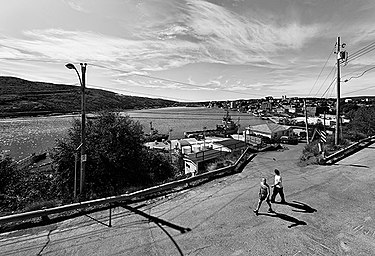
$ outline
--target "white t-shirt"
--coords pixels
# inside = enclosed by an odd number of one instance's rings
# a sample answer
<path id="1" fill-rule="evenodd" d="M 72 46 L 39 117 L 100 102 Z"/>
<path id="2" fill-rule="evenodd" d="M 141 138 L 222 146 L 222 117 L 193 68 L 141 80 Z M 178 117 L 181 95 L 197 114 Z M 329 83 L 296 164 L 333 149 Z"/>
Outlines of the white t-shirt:
<path id="1" fill-rule="evenodd" d="M 282 185 L 282 179 L 280 175 L 275 175 L 275 183 L 274 183 L 276 187 L 280 188 L 284 187 Z M 277 184 L 279 185 L 276 185 Z"/>

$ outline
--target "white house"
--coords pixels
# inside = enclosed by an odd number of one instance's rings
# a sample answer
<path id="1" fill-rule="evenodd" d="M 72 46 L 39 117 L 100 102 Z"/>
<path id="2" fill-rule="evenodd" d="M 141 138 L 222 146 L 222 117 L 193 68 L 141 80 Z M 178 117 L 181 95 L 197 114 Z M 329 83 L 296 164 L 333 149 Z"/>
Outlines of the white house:
<path id="1" fill-rule="evenodd" d="M 215 159 L 227 153 L 228 152 L 211 149 L 205 149 L 207 150 L 200 151 L 198 152 L 185 155 L 183 159 L 184 160 L 185 174 L 191 173 L 193 177 L 197 172 L 199 170 L 199 166 L 205 162 Z"/>

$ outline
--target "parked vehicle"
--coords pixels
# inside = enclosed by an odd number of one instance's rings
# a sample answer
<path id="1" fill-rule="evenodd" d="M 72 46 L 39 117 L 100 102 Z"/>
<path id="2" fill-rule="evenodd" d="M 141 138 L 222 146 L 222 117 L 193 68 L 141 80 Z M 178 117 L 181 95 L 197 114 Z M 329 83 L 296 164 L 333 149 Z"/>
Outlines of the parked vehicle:
<path id="1" fill-rule="evenodd" d="M 282 136 L 281 135 L 279 142 L 283 144 L 290 144 L 294 145 L 298 144 L 298 139 L 296 137 Z"/>

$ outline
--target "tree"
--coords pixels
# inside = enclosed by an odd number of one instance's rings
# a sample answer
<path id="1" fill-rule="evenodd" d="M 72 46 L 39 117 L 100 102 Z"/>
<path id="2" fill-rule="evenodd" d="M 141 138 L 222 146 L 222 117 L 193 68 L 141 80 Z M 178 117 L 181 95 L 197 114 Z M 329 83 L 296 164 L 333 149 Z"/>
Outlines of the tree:
<path id="1" fill-rule="evenodd" d="M 0 207 L 1 211 L 5 210 L 6 211 L 18 209 L 17 208 L 21 199 L 18 195 L 20 190 L 21 180 L 23 176 L 21 174 L 17 169 L 13 160 L 9 157 L 5 157 L 0 160 Z"/>
<path id="2" fill-rule="evenodd" d="M 34 207 L 40 206 L 55 198 L 52 176 L 42 171 L 36 170 L 31 170 L 30 167 L 19 167 L 10 157 L 6 157 L 0 160 L 0 205 L 3 210 L 18 210 L 26 208 L 30 209 Z"/>
<path id="3" fill-rule="evenodd" d="M 375 106 L 370 106 L 372 107 L 362 107 L 360 108 L 352 114 L 352 119 L 348 126 L 348 131 L 352 134 L 356 134 L 360 137 L 366 137 L 370 136 L 375 135 Z"/>
<path id="4" fill-rule="evenodd" d="M 103 112 L 96 118 L 87 122 L 86 139 L 86 151 L 87 155 L 86 170 L 86 197 L 92 198 L 119 194 L 132 188 L 155 184 L 174 176 L 174 168 L 169 164 L 168 159 L 161 154 L 146 149 L 143 145 L 144 137 L 143 128 L 138 122 L 134 121 L 128 116 L 122 116 L 116 113 Z M 75 120 L 72 127 L 69 132 L 67 138 L 58 141 L 58 146 L 53 155 L 54 167 L 56 171 L 57 183 L 60 191 L 59 195 L 63 198 L 70 198 L 73 194 L 75 150 L 80 144 L 80 120 Z"/>
<path id="5" fill-rule="evenodd" d="M 10 157 L 5 157 L 2 159 L 0 159 L 0 194 L 7 194 L 8 190 L 12 190 L 12 188 L 16 182 L 15 183 L 16 175 L 14 165 L 11 164 L 13 163 Z"/>

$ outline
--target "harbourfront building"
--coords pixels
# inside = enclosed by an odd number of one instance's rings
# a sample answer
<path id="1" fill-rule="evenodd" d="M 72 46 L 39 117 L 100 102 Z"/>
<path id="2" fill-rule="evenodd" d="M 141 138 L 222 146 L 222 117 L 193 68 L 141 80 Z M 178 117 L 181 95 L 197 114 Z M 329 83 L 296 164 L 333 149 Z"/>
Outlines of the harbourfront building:
<path id="1" fill-rule="evenodd" d="M 267 137 L 274 140 L 279 140 L 282 136 L 286 136 L 290 137 L 293 136 L 293 128 L 290 126 L 282 125 L 274 123 L 269 122 L 269 123 L 262 124 L 248 127 L 245 131 L 249 134 L 259 135 L 260 136 Z"/>
<path id="2" fill-rule="evenodd" d="M 204 140 L 197 140 L 193 138 L 181 139 L 176 142 L 175 147 L 177 150 L 181 150 L 183 157 L 184 164 L 185 174 L 190 174 L 194 176 L 200 170 L 209 162 L 220 158 L 228 154 L 241 152 L 246 149 L 247 146 L 245 142 L 231 138 L 213 137 L 208 137 Z"/>

